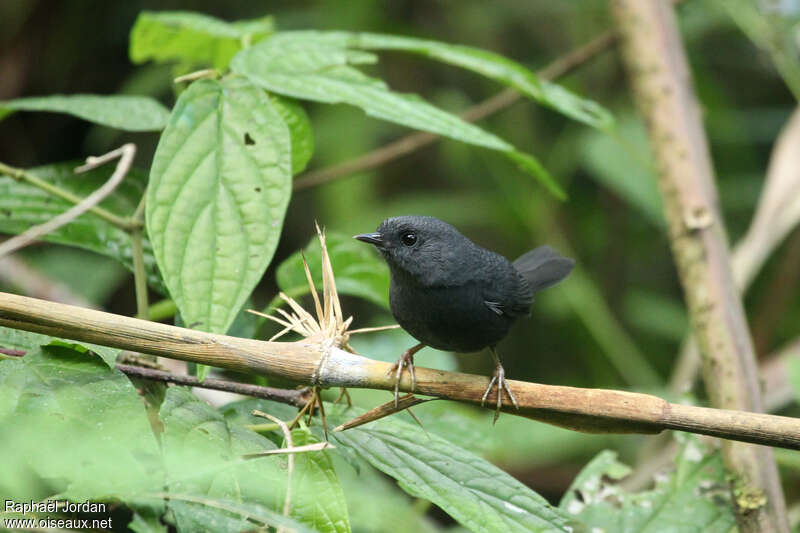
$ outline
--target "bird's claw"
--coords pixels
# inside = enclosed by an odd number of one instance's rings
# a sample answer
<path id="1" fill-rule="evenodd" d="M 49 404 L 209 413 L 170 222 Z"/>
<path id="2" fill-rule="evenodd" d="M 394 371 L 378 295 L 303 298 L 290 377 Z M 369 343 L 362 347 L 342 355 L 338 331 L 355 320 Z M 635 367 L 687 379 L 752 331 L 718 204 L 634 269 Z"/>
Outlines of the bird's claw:
<path id="1" fill-rule="evenodd" d="M 411 380 L 411 393 L 416 389 L 416 381 L 414 367 L 414 354 L 417 350 L 412 348 L 404 352 L 400 357 L 387 372 L 387 375 L 395 374 L 394 397 L 394 405 L 397 409 L 399 398 L 399 386 L 401 381 L 403 368 L 408 367 Z"/>
<path id="2" fill-rule="evenodd" d="M 517 410 L 519 409 L 518 404 L 506 380 L 505 381 L 504 369 L 501 364 L 498 363 L 488 386 L 481 399 L 481 406 L 484 406 L 487 399 L 492 390 L 496 384 L 497 389 L 496 402 L 496 408 L 493 419 L 493 425 L 498 420 L 502 406 L 502 394 L 504 390 L 508 395 L 512 403 Z"/>

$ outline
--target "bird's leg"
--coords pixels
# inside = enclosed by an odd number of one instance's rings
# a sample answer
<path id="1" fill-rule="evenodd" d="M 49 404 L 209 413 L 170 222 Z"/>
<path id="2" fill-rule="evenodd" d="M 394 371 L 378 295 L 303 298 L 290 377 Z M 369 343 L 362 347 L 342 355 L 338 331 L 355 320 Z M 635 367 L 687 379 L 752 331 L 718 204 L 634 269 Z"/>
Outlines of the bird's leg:
<path id="1" fill-rule="evenodd" d="M 416 386 L 414 367 L 414 354 L 426 346 L 421 343 L 413 347 L 406 350 L 387 372 L 387 375 L 395 374 L 394 401 L 395 408 L 398 406 L 399 390 L 399 385 L 401 380 L 403 368 L 408 367 L 411 379 L 411 392 L 413 392 Z"/>
<path id="2" fill-rule="evenodd" d="M 493 358 L 495 365 L 495 369 L 490 383 L 482 397 L 481 404 L 483 406 L 495 385 L 497 386 L 496 408 L 493 420 L 493 424 L 497 422 L 502 405 L 502 398 L 503 390 L 505 390 L 516 409 L 519 409 L 517 402 L 505 379 L 504 369 L 497 354 L 494 346 L 490 346 L 490 352 Z"/>

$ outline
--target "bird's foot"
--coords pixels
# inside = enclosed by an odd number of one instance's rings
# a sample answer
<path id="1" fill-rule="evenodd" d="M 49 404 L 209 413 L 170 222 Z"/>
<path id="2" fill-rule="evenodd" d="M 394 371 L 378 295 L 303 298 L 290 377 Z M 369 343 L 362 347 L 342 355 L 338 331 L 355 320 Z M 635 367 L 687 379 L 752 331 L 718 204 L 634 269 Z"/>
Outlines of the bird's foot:
<path id="1" fill-rule="evenodd" d="M 332 403 L 335 405 L 339 403 L 344 399 L 346 402 L 348 408 L 352 407 L 353 405 L 351 397 L 348 391 L 345 387 L 340 387 L 340 393 L 336 400 Z"/>
<path id="2" fill-rule="evenodd" d="M 493 420 L 493 424 L 497 422 L 502 406 L 502 395 L 504 390 L 505 390 L 515 408 L 520 409 L 514 396 L 505 379 L 505 374 L 503 366 L 502 366 L 497 359 L 495 370 L 488 387 L 482 397 L 481 401 L 481 405 L 484 405 L 492 390 L 496 386 L 497 390 L 496 401 L 496 408 Z"/>
<path id="3" fill-rule="evenodd" d="M 418 344 L 403 353 L 387 372 L 390 377 L 393 373 L 395 377 L 394 396 L 394 405 L 397 409 L 399 398 L 399 386 L 401 381 L 403 369 L 407 366 L 411 380 L 411 392 L 413 393 L 416 387 L 416 381 L 414 367 L 414 354 L 425 346 L 422 344 Z"/>

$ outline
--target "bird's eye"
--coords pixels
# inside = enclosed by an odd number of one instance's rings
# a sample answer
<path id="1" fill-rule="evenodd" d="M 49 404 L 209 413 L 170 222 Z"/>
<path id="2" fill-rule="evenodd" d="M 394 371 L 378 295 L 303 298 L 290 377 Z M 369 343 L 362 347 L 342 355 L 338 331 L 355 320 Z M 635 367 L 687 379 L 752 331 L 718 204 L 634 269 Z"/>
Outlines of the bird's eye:
<path id="1" fill-rule="evenodd" d="M 417 235 L 412 232 L 403 232 L 400 239 L 403 245 L 410 247 L 417 243 Z"/>

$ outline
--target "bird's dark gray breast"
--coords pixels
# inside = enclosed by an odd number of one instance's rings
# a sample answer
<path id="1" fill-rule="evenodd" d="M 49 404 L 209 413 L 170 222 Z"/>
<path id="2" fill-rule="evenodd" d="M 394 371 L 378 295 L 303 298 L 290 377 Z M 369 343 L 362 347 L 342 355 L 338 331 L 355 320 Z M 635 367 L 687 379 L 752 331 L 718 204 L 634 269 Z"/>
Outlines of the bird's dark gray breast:
<path id="1" fill-rule="evenodd" d="M 422 343 L 437 349 L 460 352 L 473 352 L 495 344 L 505 337 L 510 327 L 519 314 L 510 311 L 516 298 L 514 291 L 518 290 L 515 271 L 513 279 L 505 278 L 509 290 L 503 296 L 495 291 L 495 298 L 501 312 L 487 305 L 487 288 L 491 291 L 491 285 L 499 280 L 485 279 L 475 279 L 460 285 L 450 286 L 421 286 L 406 281 L 398 283 L 393 277 L 390 292 L 390 304 L 393 315 L 401 327 Z M 505 308 L 510 312 L 502 312 Z"/>

